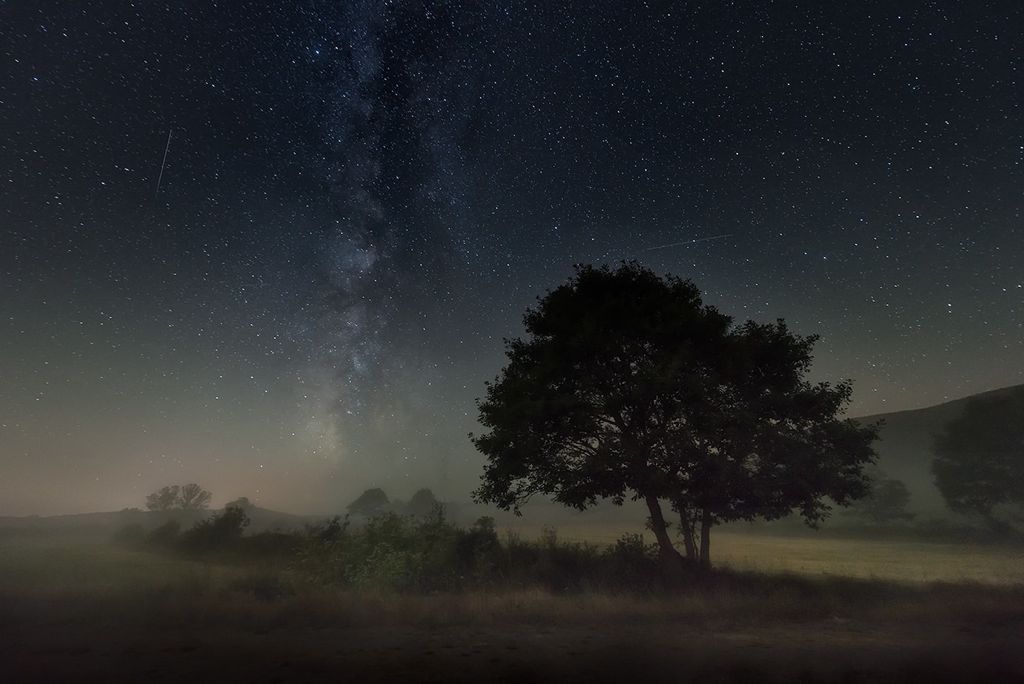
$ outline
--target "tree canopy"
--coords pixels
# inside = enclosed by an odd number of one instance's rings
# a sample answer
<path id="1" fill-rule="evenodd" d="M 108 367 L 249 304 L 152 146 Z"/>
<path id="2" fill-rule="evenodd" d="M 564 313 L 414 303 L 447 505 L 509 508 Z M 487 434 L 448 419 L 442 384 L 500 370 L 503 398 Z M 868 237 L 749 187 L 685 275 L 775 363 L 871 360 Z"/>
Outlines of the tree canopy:
<path id="1" fill-rule="evenodd" d="M 166 486 L 155 492 L 147 496 L 146 503 L 146 509 L 153 511 L 164 511 L 171 510 L 177 507 L 179 496 L 180 487 L 176 485 L 171 486 Z"/>
<path id="2" fill-rule="evenodd" d="M 193 483 L 182 486 L 179 496 L 179 506 L 184 510 L 203 510 L 207 508 L 212 497 L 211 493 L 203 489 L 198 484 Z"/>
<path id="3" fill-rule="evenodd" d="M 390 502 L 385 492 L 379 488 L 372 488 L 366 490 L 355 500 L 348 507 L 348 511 L 353 514 L 371 517 L 384 513 L 389 509 Z"/>
<path id="4" fill-rule="evenodd" d="M 420 517 L 432 516 L 440 504 L 430 488 L 421 488 L 414 493 L 406 507 L 408 514 Z"/>
<path id="5" fill-rule="evenodd" d="M 995 528 L 1005 528 L 1009 521 L 1000 516 L 1000 511 L 1024 506 L 1024 390 L 1009 395 L 977 398 L 968 402 L 962 415 L 948 423 L 934 441 L 933 450 L 934 455 L 933 470 L 938 488 L 954 512 L 979 514 Z"/>
<path id="6" fill-rule="evenodd" d="M 225 504 L 225 508 L 233 507 L 242 509 L 244 511 L 248 511 L 256 506 L 245 496 L 241 496 Z"/>
<path id="7" fill-rule="evenodd" d="M 212 495 L 197 484 L 193 483 L 182 486 L 166 486 L 147 496 L 146 505 L 147 509 L 154 511 L 183 510 L 196 511 L 206 509 L 211 501 Z"/>
<path id="8" fill-rule="evenodd" d="M 793 335 L 783 323 L 734 325 L 731 318 L 704 304 L 694 283 L 671 276 L 661 277 L 631 261 L 615 269 L 580 266 L 570 281 L 545 295 L 524 317 L 526 338 L 506 341 L 508 362 L 479 405 L 481 423 L 488 431 L 471 439 L 488 460 L 476 499 L 514 510 L 533 495 L 542 494 L 581 510 L 606 497 L 619 504 L 627 497 L 644 501 L 664 559 L 677 558 L 660 503 L 667 500 L 679 514 L 688 556 L 708 562 L 710 526 L 736 519 L 777 518 L 796 510 L 812 525 L 829 513 L 829 501 L 844 504 L 868 490 L 862 466 L 873 461 L 874 428 L 838 418 L 851 397 L 849 382 L 811 384 L 805 379 L 815 338 Z"/>
<path id="9" fill-rule="evenodd" d="M 882 525 L 912 520 L 915 516 L 907 510 L 911 497 L 908 487 L 901 480 L 890 478 L 879 470 L 871 475 L 868 494 L 854 505 L 851 512 L 860 517 L 875 524 Z"/>
<path id="10" fill-rule="evenodd" d="M 219 513 L 197 523 L 184 535 L 183 542 L 187 547 L 197 550 L 218 548 L 238 540 L 243 534 L 246 527 L 250 524 L 250 520 L 245 510 L 241 507 L 229 504 Z"/>

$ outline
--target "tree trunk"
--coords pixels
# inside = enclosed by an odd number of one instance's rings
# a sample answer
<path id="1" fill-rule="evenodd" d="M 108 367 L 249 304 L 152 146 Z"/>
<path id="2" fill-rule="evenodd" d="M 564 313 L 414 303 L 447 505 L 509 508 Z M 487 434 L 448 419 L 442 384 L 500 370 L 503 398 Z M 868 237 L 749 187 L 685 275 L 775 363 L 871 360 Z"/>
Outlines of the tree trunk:
<path id="1" fill-rule="evenodd" d="M 688 512 L 685 505 L 679 505 L 678 509 L 686 554 L 687 559 L 696 562 L 698 559 L 698 554 L 696 542 L 694 535 L 693 521 L 689 517 Z"/>
<path id="2" fill-rule="evenodd" d="M 667 527 L 658 498 L 654 496 L 649 495 L 644 497 L 650 512 L 651 527 L 659 546 L 660 555 L 661 559 L 667 563 L 672 562 L 681 561 L 682 557 L 674 547 L 668 534 Z"/>
<path id="3" fill-rule="evenodd" d="M 710 556 L 710 531 L 712 524 L 712 518 L 709 508 L 704 508 L 701 524 L 700 555 L 700 564 L 702 568 L 708 569 L 711 567 Z"/>

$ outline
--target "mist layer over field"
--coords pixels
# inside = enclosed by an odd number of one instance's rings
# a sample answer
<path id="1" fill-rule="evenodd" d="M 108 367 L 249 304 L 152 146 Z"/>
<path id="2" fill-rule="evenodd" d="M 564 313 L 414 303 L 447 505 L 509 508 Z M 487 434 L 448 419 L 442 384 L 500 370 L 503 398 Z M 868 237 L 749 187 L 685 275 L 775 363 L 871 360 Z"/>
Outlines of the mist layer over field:
<path id="1" fill-rule="evenodd" d="M 613 526 L 585 525 L 554 534 L 530 528 L 498 530 L 502 548 L 529 547 L 536 556 L 512 578 L 497 572 L 463 588 L 425 592 L 392 586 L 385 565 L 356 584 L 316 576 L 314 569 L 280 553 L 241 547 L 198 555 L 116 544 L 100 536 L 6 533 L 0 541 L 0 626 L 7 635 L 0 656 L 19 681 L 215 678 L 221 681 L 330 681 L 341 675 L 368 681 L 429 681 L 530 680 L 612 681 L 642 667 L 651 681 L 908 681 L 1008 680 L 1024 673 L 1019 647 L 1024 620 L 1024 551 L 1017 547 L 839 538 L 791 537 L 736 531 L 720 533 L 719 572 L 665 592 L 654 582 L 579 584 L 599 555 L 579 550 L 581 538 L 597 544 L 622 532 Z"/>

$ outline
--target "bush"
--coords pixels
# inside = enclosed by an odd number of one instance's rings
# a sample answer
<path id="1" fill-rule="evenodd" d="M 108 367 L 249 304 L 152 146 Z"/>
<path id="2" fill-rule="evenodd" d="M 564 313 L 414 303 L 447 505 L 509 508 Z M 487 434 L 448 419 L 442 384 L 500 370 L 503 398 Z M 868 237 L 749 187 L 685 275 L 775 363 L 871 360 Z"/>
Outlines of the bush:
<path id="1" fill-rule="evenodd" d="M 183 535 L 181 542 L 184 547 L 193 551 L 203 551 L 215 549 L 221 549 L 232 545 L 239 540 L 249 523 L 249 519 L 244 510 L 236 506 L 228 506 L 223 511 L 197 523 Z"/>
<path id="2" fill-rule="evenodd" d="M 626 536 L 612 549 L 604 551 L 593 545 L 559 541 L 554 530 L 547 530 L 537 542 L 525 542 L 511 534 L 503 545 L 499 540 L 492 517 L 479 518 L 469 529 L 451 525 L 438 510 L 431 518 L 424 520 L 387 514 L 370 519 L 364 527 L 354 530 L 328 523 L 307 528 L 296 567 L 313 580 L 357 587 L 406 591 L 455 591 L 468 588 L 525 587 L 540 585 L 553 591 L 577 591 L 588 587 L 622 588 L 659 582 L 661 576 L 654 547 L 645 545 L 640 535 Z"/>
<path id="3" fill-rule="evenodd" d="M 420 582 L 422 571 L 422 557 L 414 551 L 394 548 L 386 545 L 381 545 L 372 548 L 369 554 L 359 564 L 354 566 L 346 577 L 353 586 L 361 588 L 394 589 L 410 589 Z"/>
<path id="4" fill-rule="evenodd" d="M 307 527 L 301 532 L 269 532 L 243 538 L 242 533 L 247 522 L 244 511 L 233 507 L 196 525 L 182 536 L 179 547 L 197 554 L 230 548 L 247 558 L 288 559 L 297 576 L 314 583 L 358 588 L 418 592 L 457 591 L 467 589 L 540 586 L 555 592 L 570 592 L 588 589 L 619 590 L 662 586 L 663 578 L 655 546 L 645 544 L 642 535 L 626 535 L 610 548 L 559 540 L 554 529 L 546 529 L 539 540 L 526 542 L 511 534 L 500 542 L 493 518 L 483 517 L 466 529 L 447 521 L 440 506 L 427 518 L 385 513 L 372 518 L 360 527 L 350 526 L 348 519 L 333 518 Z M 270 596 L 277 590 L 253 590 L 254 594 Z"/>
<path id="5" fill-rule="evenodd" d="M 455 555 L 461 577 L 468 577 L 476 584 L 484 585 L 493 584 L 501 577 L 503 562 L 501 546 L 496 531 L 493 517 L 480 517 L 469 530 L 458 530 L 455 539 Z"/>
<path id="6" fill-rule="evenodd" d="M 645 544 L 643 536 L 639 534 L 625 534 L 611 547 L 605 552 L 609 577 L 616 586 L 640 586 L 657 584 L 661 572 L 657 546 Z"/>
<path id="7" fill-rule="evenodd" d="M 309 524 L 305 526 L 305 535 L 309 538 L 318 540 L 322 542 L 332 542 L 336 541 L 347 532 L 349 525 L 349 520 L 347 515 L 343 521 L 337 516 L 321 523 Z"/>

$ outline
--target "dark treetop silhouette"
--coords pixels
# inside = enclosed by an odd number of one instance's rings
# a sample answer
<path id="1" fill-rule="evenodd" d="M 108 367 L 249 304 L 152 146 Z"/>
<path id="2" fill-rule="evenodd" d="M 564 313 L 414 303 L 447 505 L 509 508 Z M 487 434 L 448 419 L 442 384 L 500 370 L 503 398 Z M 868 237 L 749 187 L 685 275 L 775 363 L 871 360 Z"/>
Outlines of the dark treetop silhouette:
<path id="1" fill-rule="evenodd" d="M 154 511 L 164 511 L 173 509 L 178 506 L 180 488 L 177 484 L 172 486 L 166 486 L 155 492 L 147 496 L 146 503 L 147 509 Z"/>
<path id="2" fill-rule="evenodd" d="M 154 511 L 164 511 L 178 509 L 182 510 L 195 511 L 203 510 L 207 508 L 212 498 L 212 494 L 193 482 L 182 486 L 175 485 L 171 486 L 166 486 L 147 496 L 146 505 L 147 509 Z"/>
<path id="3" fill-rule="evenodd" d="M 366 490 L 355 500 L 348 507 L 348 511 L 352 514 L 370 517 L 381 514 L 387 511 L 391 503 L 386 494 L 381 488 L 372 488 Z"/>
<path id="4" fill-rule="evenodd" d="M 999 514 L 1024 506 L 1024 390 L 1018 390 L 1009 395 L 976 399 L 968 403 L 962 416 L 951 421 L 935 439 L 933 469 L 938 487 L 951 509 L 960 513 L 973 513 L 982 516 L 994 529 L 1004 530 L 1009 526 L 1008 517 Z"/>
<path id="5" fill-rule="evenodd" d="M 406 507 L 406 512 L 411 515 L 422 517 L 426 517 L 432 515 L 440 504 L 433 493 L 429 488 L 421 488 L 414 493 Z"/>
<path id="6" fill-rule="evenodd" d="M 815 338 L 791 334 L 784 323 L 734 325 L 731 318 L 702 303 L 699 291 L 690 281 L 659 275 L 631 261 L 617 268 L 580 266 L 570 281 L 545 295 L 525 316 L 526 338 L 506 341 L 508 362 L 479 405 L 481 422 L 489 431 L 471 439 L 487 459 L 482 485 L 474 492 L 477 500 L 515 510 L 534 493 L 548 495 L 562 503 L 582 510 L 604 497 L 621 504 L 627 496 L 645 501 L 663 560 L 680 559 L 670 537 L 661 502 L 667 500 L 678 514 L 688 557 L 709 565 L 710 527 L 722 521 L 778 518 L 796 510 L 811 525 L 829 514 L 829 500 L 842 505 L 868 492 L 863 466 L 873 462 L 876 429 L 838 418 L 852 394 L 849 382 L 812 384 L 805 380 Z"/>
<path id="7" fill-rule="evenodd" d="M 911 497 L 910 490 L 903 481 L 887 477 L 882 471 L 876 470 L 870 477 L 869 491 L 866 496 L 851 507 L 851 512 L 866 521 L 878 525 L 883 525 L 909 521 L 916 516 L 907 510 Z"/>

